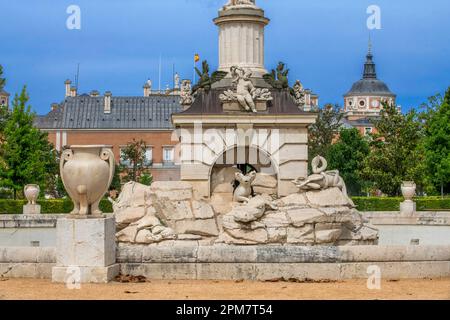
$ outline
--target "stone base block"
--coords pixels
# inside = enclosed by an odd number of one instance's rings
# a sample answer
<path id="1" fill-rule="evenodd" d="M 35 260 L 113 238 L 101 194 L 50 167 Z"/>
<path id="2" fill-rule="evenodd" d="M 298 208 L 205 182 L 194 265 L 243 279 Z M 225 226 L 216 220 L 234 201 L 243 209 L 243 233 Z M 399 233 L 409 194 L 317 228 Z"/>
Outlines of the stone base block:
<path id="1" fill-rule="evenodd" d="M 41 214 L 41 206 L 39 205 L 34 205 L 28 204 L 23 206 L 23 214 L 26 215 L 30 215 Z"/>
<path id="2" fill-rule="evenodd" d="M 115 252 L 116 248 L 115 239 L 115 218 L 87 219 L 74 219 L 64 218 L 57 221 L 57 246 L 56 261 L 58 266 L 75 266 L 98 267 L 105 267 L 115 263 Z"/>
<path id="3" fill-rule="evenodd" d="M 405 202 L 400 203 L 400 214 L 403 216 L 412 216 L 416 211 L 416 203 L 410 200 L 403 201 Z"/>
<path id="4" fill-rule="evenodd" d="M 116 264 L 106 267 L 80 267 L 76 266 L 70 267 L 61 267 L 57 266 L 52 268 L 52 282 L 65 283 L 107 283 L 114 279 L 118 275 L 120 271 L 120 264 Z"/>

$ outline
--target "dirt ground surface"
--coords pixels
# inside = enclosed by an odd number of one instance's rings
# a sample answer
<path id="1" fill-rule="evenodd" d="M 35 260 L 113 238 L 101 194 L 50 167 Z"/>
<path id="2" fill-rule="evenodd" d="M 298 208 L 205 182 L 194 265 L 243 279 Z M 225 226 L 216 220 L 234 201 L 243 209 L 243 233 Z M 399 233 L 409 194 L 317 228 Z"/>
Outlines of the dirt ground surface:
<path id="1" fill-rule="evenodd" d="M 80 289 L 68 289 L 65 284 L 55 284 L 48 280 L 22 279 L 0 279 L 0 300 L 80 300 L 126 300 L 130 299 L 149 300 L 278 300 L 334 300 L 339 299 L 362 300 L 385 299 L 419 299 L 450 300 L 450 278 L 443 279 L 409 280 L 392 280 L 382 281 L 381 290 L 368 290 L 365 280 L 352 280 L 340 282 L 318 283 L 272 282 L 230 281 L 148 281 L 140 283 L 129 283 L 113 282 L 109 284 L 82 284 Z"/>

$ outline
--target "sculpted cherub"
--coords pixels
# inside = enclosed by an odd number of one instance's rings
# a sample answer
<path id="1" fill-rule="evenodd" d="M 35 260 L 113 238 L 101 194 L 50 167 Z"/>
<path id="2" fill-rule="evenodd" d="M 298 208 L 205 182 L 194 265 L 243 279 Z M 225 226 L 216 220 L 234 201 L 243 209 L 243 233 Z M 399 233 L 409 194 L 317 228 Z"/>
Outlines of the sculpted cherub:
<path id="1" fill-rule="evenodd" d="M 231 68 L 231 73 L 233 78 L 233 82 L 236 87 L 236 97 L 238 101 L 242 108 L 243 108 L 247 111 L 251 111 L 257 114 L 256 106 L 253 98 L 253 94 L 256 89 L 253 84 L 250 78 L 252 74 L 251 71 L 245 71 L 241 68 L 235 66 Z"/>

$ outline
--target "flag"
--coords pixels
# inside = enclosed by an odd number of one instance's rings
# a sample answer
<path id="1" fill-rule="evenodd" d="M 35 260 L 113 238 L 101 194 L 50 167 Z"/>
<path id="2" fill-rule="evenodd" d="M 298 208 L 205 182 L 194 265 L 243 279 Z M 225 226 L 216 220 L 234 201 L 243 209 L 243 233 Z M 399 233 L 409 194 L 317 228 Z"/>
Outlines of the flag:
<path id="1" fill-rule="evenodd" d="M 195 54 L 194 59 L 195 63 L 196 62 L 200 61 L 200 57 L 199 54 Z"/>

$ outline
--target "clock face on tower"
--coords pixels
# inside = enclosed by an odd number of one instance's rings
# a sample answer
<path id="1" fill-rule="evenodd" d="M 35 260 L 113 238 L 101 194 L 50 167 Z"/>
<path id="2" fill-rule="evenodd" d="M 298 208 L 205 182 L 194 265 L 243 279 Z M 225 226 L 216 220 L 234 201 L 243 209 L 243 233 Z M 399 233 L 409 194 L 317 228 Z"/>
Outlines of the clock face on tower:
<path id="1" fill-rule="evenodd" d="M 378 100 L 373 100 L 371 104 L 372 107 L 374 108 L 378 108 L 380 104 Z"/>

